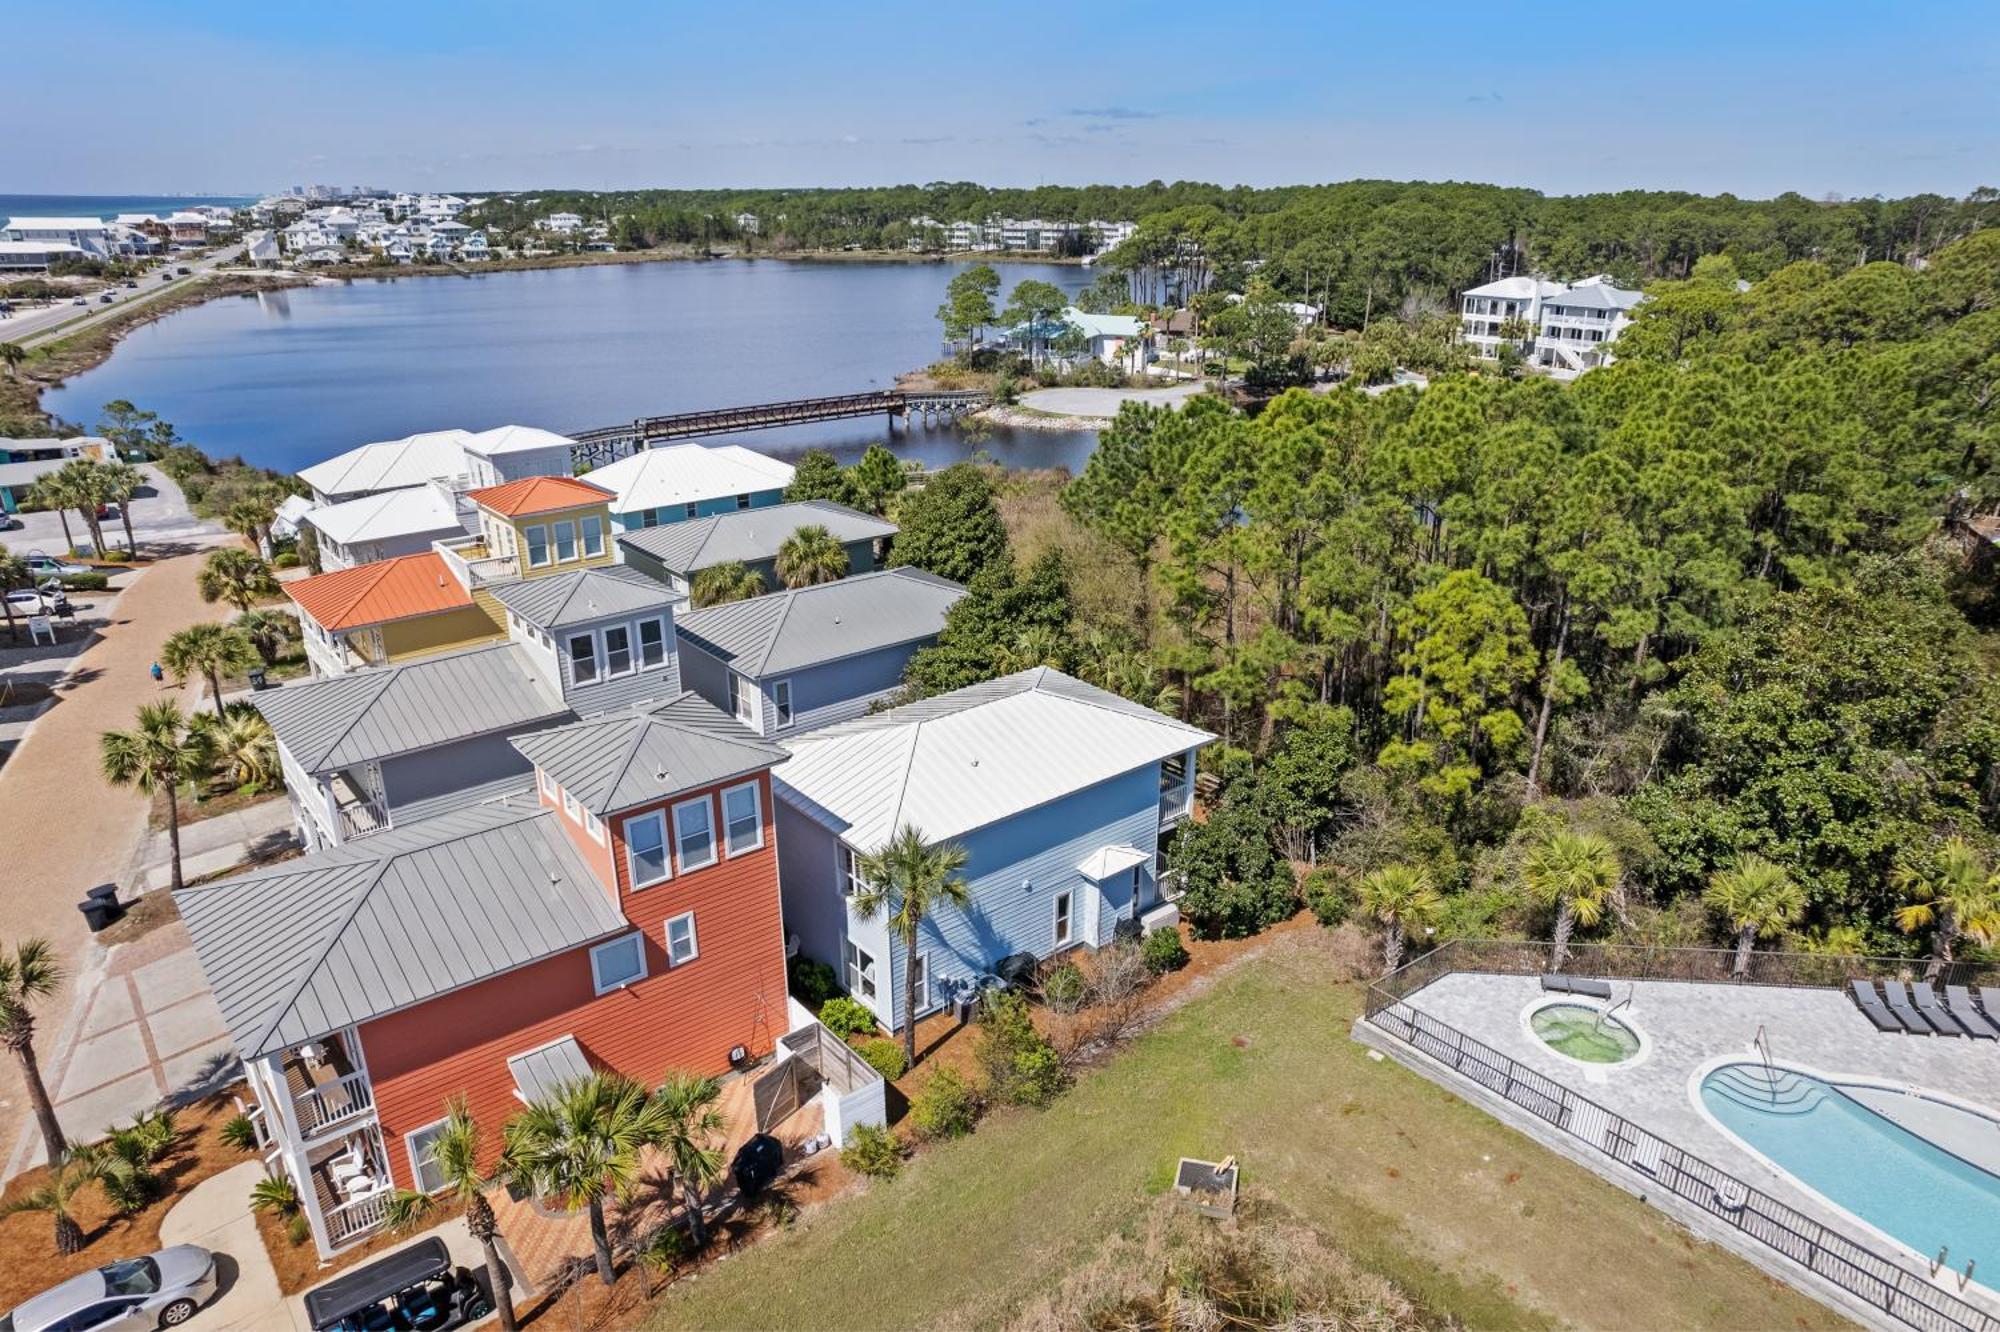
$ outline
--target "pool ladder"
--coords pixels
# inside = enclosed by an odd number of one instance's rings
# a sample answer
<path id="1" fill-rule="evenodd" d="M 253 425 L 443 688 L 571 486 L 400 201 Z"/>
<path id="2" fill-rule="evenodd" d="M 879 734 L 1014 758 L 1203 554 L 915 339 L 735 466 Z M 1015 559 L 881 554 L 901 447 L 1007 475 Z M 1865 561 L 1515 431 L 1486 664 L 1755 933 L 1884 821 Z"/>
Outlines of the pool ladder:
<path id="1" fill-rule="evenodd" d="M 1953 1273 L 1957 1280 L 1958 1288 L 1962 1293 L 1971 1282 L 1976 1268 L 1976 1259 L 1969 1259 L 1962 1273 Z M 1930 1264 L 1930 1275 L 1935 1280 L 1940 1271 L 1947 1269 L 1949 1246 L 1942 1246 L 1937 1256 Z"/>

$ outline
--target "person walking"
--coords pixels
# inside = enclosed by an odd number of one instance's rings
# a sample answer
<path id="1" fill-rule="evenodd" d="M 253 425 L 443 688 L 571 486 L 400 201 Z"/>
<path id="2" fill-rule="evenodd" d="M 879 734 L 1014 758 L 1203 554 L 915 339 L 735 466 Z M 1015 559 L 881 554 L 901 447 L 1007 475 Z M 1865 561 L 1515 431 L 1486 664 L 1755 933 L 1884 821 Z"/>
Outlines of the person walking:
<path id="1" fill-rule="evenodd" d="M 154 661 L 151 665 L 149 671 L 151 678 L 157 687 L 164 682 L 164 673 L 162 667 L 158 661 Z"/>

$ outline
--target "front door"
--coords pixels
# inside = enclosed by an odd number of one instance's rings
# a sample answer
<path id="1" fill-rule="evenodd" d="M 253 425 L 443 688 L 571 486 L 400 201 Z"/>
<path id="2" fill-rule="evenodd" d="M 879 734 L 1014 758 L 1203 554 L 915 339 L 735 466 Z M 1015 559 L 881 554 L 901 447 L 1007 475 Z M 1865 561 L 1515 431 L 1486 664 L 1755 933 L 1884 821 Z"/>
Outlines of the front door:
<path id="1" fill-rule="evenodd" d="M 1084 880 L 1081 889 L 1073 896 L 1073 909 L 1079 917 L 1075 924 L 1074 934 L 1087 945 L 1094 948 L 1100 945 L 1099 931 L 1102 889 L 1096 882 Z"/>

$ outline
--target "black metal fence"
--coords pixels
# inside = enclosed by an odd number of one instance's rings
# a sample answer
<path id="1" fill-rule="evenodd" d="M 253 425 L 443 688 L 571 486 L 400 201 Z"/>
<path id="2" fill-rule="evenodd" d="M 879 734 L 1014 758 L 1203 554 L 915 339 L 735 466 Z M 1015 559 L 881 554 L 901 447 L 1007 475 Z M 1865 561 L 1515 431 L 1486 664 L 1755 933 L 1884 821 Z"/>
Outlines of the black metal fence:
<path id="1" fill-rule="evenodd" d="M 1703 1159 L 1450 1026 L 1400 1001 L 1421 984 L 1392 997 L 1380 986 L 1370 988 L 1367 1020 L 1374 1026 L 1615 1161 L 1901 1323 L 1928 1332 L 2000 1332 L 2000 1318 L 1932 1283 L 1922 1274 L 1839 1233 Z M 1425 983 L 1452 970 L 1493 971 L 1494 966 L 1452 966 L 1452 944 L 1414 961 L 1386 981 L 1409 974 Z M 1577 966 L 1574 974 L 1605 975 L 1605 971 Z"/>

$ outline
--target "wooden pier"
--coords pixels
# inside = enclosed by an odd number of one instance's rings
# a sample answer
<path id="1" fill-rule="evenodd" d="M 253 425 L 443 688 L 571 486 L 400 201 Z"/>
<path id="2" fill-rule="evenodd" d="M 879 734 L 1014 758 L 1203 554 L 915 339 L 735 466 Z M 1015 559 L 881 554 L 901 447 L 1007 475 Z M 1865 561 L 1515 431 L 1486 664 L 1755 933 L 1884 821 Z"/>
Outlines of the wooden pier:
<path id="1" fill-rule="evenodd" d="M 885 390 L 680 413 L 639 419 L 629 423 L 573 432 L 575 460 L 597 466 L 655 444 L 707 436 L 881 415 L 892 423 L 920 418 L 928 426 L 953 420 L 989 405 L 990 396 L 982 391 L 916 392 Z"/>

